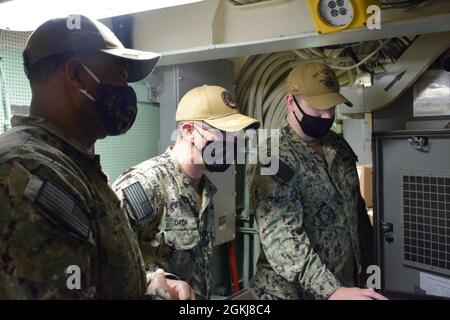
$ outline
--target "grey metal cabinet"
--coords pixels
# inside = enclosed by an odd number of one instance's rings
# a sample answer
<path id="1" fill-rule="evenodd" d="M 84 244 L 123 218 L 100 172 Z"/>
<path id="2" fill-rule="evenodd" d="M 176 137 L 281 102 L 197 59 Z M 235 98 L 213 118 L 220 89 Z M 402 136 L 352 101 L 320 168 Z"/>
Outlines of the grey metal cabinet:
<path id="1" fill-rule="evenodd" d="M 374 194 L 375 198 L 374 223 L 376 227 L 377 258 L 381 271 L 382 290 L 388 291 L 445 296 L 450 297 L 450 130 L 438 131 L 403 131 L 374 134 Z"/>

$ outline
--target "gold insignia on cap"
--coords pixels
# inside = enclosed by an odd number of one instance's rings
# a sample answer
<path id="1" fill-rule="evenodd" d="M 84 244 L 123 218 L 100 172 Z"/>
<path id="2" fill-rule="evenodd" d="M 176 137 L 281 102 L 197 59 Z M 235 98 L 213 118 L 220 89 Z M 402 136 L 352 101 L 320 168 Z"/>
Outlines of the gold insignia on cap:
<path id="1" fill-rule="evenodd" d="M 313 77 L 320 82 L 326 86 L 330 88 L 332 88 L 337 85 L 336 84 L 335 78 L 334 78 L 332 73 L 328 70 L 326 69 L 324 69 L 320 71 L 313 74 Z"/>
<path id="2" fill-rule="evenodd" d="M 233 109 L 237 109 L 237 105 L 232 96 L 228 91 L 223 91 L 222 94 L 222 98 L 226 106 Z"/>

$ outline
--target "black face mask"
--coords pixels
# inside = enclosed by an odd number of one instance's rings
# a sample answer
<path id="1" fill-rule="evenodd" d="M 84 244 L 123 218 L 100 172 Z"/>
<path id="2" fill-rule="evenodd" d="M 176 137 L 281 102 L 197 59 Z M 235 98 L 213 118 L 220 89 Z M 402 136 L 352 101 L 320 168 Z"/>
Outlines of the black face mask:
<path id="1" fill-rule="evenodd" d="M 211 172 L 224 172 L 230 167 L 232 163 L 236 161 L 237 155 L 237 141 L 231 142 L 225 140 L 226 133 L 222 132 L 223 137 L 223 141 L 208 141 L 201 150 L 203 161 L 207 170 Z M 212 143 L 215 143 L 215 146 L 208 148 Z M 206 138 L 197 130 L 202 137 L 206 140 Z M 222 156 L 216 155 L 216 153 L 222 154 Z M 212 162 L 208 159 L 215 160 Z M 206 151 L 208 151 L 206 155 Z M 215 158 L 218 157 L 218 159 Z"/>
<path id="2" fill-rule="evenodd" d="M 95 98 L 84 89 L 79 90 L 81 92 L 95 103 L 99 115 L 109 136 L 114 136 L 123 134 L 129 130 L 135 121 L 138 109 L 137 108 L 137 99 L 136 94 L 133 88 L 129 86 L 118 86 L 100 82 L 99 78 L 86 66 L 82 65 L 88 73 L 98 84 Z"/>
<path id="3" fill-rule="evenodd" d="M 300 121 L 294 111 L 294 115 L 304 133 L 309 136 L 313 138 L 319 139 L 325 137 L 330 130 L 334 122 L 334 116 L 330 119 L 312 116 L 305 113 L 302 109 L 294 96 L 293 97 L 294 101 L 299 109 L 303 116 Z"/>

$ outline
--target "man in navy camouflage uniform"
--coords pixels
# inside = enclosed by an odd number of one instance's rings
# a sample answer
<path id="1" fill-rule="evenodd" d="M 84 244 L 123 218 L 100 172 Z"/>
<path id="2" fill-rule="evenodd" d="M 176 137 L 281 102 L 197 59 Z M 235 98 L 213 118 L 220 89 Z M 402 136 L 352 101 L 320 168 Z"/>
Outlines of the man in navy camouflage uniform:
<path id="1" fill-rule="evenodd" d="M 222 172 L 226 170 L 234 159 L 225 157 L 216 162 L 208 162 L 205 156 L 209 147 L 222 146 L 226 154 L 235 152 L 233 134 L 249 127 L 257 125 L 257 121 L 239 113 L 230 93 L 222 87 L 205 85 L 191 90 L 180 100 L 175 118 L 179 123 L 176 143 L 162 154 L 137 165 L 127 171 L 113 183 L 113 188 L 122 202 L 123 210 L 127 213 L 136 231 L 147 268 L 151 271 L 159 267 L 176 274 L 191 285 L 199 299 L 210 299 L 212 283 L 212 258 L 214 238 L 214 215 L 213 196 L 217 190 L 205 174 L 206 171 Z M 149 200 L 145 210 L 141 210 L 135 200 L 140 198 Z M 227 133 L 233 135 L 227 138 Z"/>
<path id="2" fill-rule="evenodd" d="M 47 21 L 31 34 L 23 54 L 25 67 L 33 91 L 29 117 L 12 117 L 13 128 L 0 135 L 0 299 L 134 299 L 143 297 L 184 299 L 193 298 L 192 290 L 185 282 L 165 279 L 165 272 L 146 273 L 137 240 L 126 216 L 121 213 L 119 201 L 109 186 L 101 168 L 99 156 L 88 152 L 96 141 L 109 135 L 124 134 L 132 125 L 137 114 L 136 94 L 126 83 L 141 80 L 152 71 L 159 58 L 156 54 L 126 49 L 107 27 L 96 21 L 83 16 L 71 16 Z"/>
<path id="3" fill-rule="evenodd" d="M 279 141 L 269 140 L 262 144 L 263 151 L 279 148 L 279 171 L 273 175 L 263 175 L 260 165 L 254 167 L 252 187 L 252 205 L 255 209 L 262 247 L 256 274 L 251 285 L 255 293 L 262 299 L 384 299 L 373 290 L 357 288 L 360 275 L 365 271 L 364 267 L 372 249 L 370 224 L 360 192 L 356 166 L 357 157 L 344 139 L 330 130 L 334 120 L 335 105 L 350 102 L 339 93 L 338 79 L 330 68 L 322 64 L 302 64 L 291 71 L 287 79 L 287 93 L 285 100 L 288 112 L 286 121 L 282 128 Z M 367 239 L 361 242 L 360 235 L 364 233 Z"/>

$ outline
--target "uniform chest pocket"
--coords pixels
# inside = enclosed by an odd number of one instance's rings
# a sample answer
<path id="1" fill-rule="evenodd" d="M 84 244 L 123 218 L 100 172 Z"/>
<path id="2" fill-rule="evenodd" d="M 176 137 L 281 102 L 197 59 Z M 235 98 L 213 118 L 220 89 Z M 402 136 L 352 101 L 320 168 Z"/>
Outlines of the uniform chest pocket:
<path id="1" fill-rule="evenodd" d="M 359 183 L 359 179 L 357 170 L 355 162 L 351 162 L 343 166 L 343 180 L 350 186 L 351 186 L 356 190 Z"/>
<path id="2" fill-rule="evenodd" d="M 164 243 L 169 246 L 177 250 L 189 250 L 197 246 L 200 240 L 200 237 L 197 224 L 197 220 L 195 218 L 177 217 L 166 217 L 166 226 L 164 232 Z"/>
<path id="3" fill-rule="evenodd" d="M 354 167 L 349 167 L 351 168 L 346 168 L 343 174 L 345 182 L 348 184 L 355 186 L 358 184 L 359 180 L 358 174 L 356 168 Z"/>
<path id="4" fill-rule="evenodd" d="M 314 167 L 307 170 L 302 174 L 301 181 L 300 194 L 305 203 L 309 203 L 312 202 L 316 204 L 319 202 L 324 201 L 330 197 L 333 196 L 334 192 L 333 186 L 330 180 L 330 178 L 326 171 L 320 168 Z"/>
<path id="5" fill-rule="evenodd" d="M 348 201 L 353 200 L 357 197 L 357 193 L 359 192 L 359 180 L 354 158 L 350 157 L 343 157 L 339 165 L 334 168 L 334 171 L 336 184 L 340 194 Z"/>

